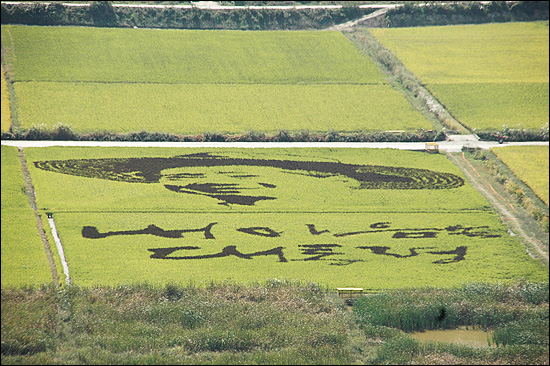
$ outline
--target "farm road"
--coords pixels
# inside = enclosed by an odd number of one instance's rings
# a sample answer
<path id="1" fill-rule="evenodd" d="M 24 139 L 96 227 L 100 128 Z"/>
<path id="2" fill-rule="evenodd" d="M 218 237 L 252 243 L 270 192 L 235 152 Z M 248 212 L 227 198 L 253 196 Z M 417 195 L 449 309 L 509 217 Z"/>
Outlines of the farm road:
<path id="1" fill-rule="evenodd" d="M 2 140 L 1 145 L 14 146 L 21 148 L 34 147 L 67 146 L 102 147 L 185 147 L 195 148 L 197 147 L 218 148 L 380 148 L 391 148 L 403 150 L 412 150 L 421 151 L 425 150 L 425 142 L 390 142 L 370 143 L 354 142 L 350 143 L 340 142 L 236 142 L 130 142 L 108 141 L 38 141 L 16 140 Z M 506 142 L 502 144 L 492 141 L 479 141 L 475 137 L 468 135 L 450 135 L 447 140 L 438 142 L 440 152 L 461 152 L 463 146 L 487 149 L 498 146 L 513 146 L 536 145 L 549 146 L 549 142 Z"/>

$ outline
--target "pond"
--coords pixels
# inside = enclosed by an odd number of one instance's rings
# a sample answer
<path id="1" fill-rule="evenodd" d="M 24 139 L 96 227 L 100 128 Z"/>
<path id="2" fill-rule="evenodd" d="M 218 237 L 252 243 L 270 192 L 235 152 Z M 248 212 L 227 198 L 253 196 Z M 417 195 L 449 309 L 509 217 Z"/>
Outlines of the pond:
<path id="1" fill-rule="evenodd" d="M 410 334 L 416 339 L 422 341 L 431 341 L 452 343 L 478 347 L 489 347 L 488 338 L 489 340 L 492 334 L 480 329 L 469 327 L 462 327 L 457 329 L 443 330 L 430 330 L 422 332 L 417 332 Z"/>

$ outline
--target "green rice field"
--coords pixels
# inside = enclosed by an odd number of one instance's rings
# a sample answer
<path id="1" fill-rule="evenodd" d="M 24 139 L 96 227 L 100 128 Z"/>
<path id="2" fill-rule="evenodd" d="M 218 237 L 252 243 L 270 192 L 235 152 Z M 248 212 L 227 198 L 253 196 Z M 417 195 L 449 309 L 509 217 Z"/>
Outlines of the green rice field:
<path id="1" fill-rule="evenodd" d="M 287 31 L 262 32 L 191 30 L 170 30 L 76 27 L 51 27 L 2 25 L 3 47 L 9 49 L 8 60 L 12 62 L 16 81 L 95 82 L 112 83 L 116 82 L 170 84 L 273 84 L 321 83 L 352 84 L 385 84 L 382 74 L 368 57 L 363 56 L 340 32 Z"/>
<path id="2" fill-rule="evenodd" d="M 504 126 L 515 128 L 542 128 L 548 121 L 549 41 L 548 22 L 510 23 L 385 29 L 377 28 L 368 30 L 430 89 L 455 117 L 471 129 L 500 129 Z"/>
<path id="3" fill-rule="evenodd" d="M 31 126 L 33 122 L 53 126 L 55 121 L 61 121 L 79 132 L 88 133 L 96 131 L 124 132 L 133 131 L 159 131 L 176 134 L 184 132 L 190 134 L 209 132 L 234 133 L 244 133 L 250 131 L 276 132 L 280 130 L 345 131 L 388 130 L 409 130 L 413 127 L 431 129 L 429 122 L 408 103 L 399 92 L 385 85 L 338 85 L 224 84 L 163 84 L 119 83 L 110 84 L 90 83 L 21 82 L 14 85 L 19 102 L 19 121 L 26 126 Z"/>
<path id="4" fill-rule="evenodd" d="M 15 287 L 45 283 L 50 283 L 52 278 L 44 248 L 37 230 L 36 220 L 28 202 L 25 192 L 24 182 L 17 150 L 15 147 L 1 146 L 2 167 L 1 172 L 1 214 L 2 218 L 1 231 L 1 278 L 2 288 L 9 287 Z"/>
<path id="5" fill-rule="evenodd" d="M 539 198 L 549 205 L 549 150 L 547 146 L 510 146 L 506 147 L 497 147 L 491 149 L 512 171 L 515 175 L 531 188 Z"/>
<path id="6" fill-rule="evenodd" d="M 11 125 L 11 120 L 10 103 L 8 90 L 3 67 L 2 65 L 1 72 L 2 70 L 1 81 L 1 116 L 0 114 L 1 119 L 1 123 L 0 127 L 1 131 L 8 131 Z"/>
<path id="7" fill-rule="evenodd" d="M 40 125 L 52 128 L 60 123 L 71 126 L 76 132 L 136 132 L 143 131 L 185 134 L 210 132 L 227 133 L 240 133 L 256 130 L 271 132 L 282 130 L 325 132 L 331 129 L 344 132 L 433 129 L 432 125 L 408 103 L 401 93 L 392 88 L 370 58 L 361 52 L 340 32 L 288 31 L 259 32 L 48 27 L 2 25 L 2 47 L 11 71 L 17 101 L 18 123 L 23 128 Z"/>
<path id="8" fill-rule="evenodd" d="M 144 282 L 163 284 L 169 282 L 202 286 L 221 281 L 255 283 L 274 278 L 310 281 L 329 287 L 361 287 L 371 291 L 392 288 L 431 286 L 453 287 L 470 282 L 512 281 L 522 278 L 538 281 L 547 280 L 547 269 L 539 262 L 529 257 L 518 239 L 511 236 L 487 203 L 465 180 L 461 172 L 442 155 L 387 149 L 304 149 L 66 148 L 25 148 L 40 212 L 52 212 L 64 247 L 73 283 L 84 286 L 100 284 L 114 285 Z"/>

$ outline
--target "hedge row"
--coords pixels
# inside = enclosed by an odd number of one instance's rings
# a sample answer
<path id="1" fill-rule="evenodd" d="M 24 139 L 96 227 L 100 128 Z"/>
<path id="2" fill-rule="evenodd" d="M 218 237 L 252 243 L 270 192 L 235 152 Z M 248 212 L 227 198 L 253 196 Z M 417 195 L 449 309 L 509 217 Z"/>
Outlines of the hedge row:
<path id="1" fill-rule="evenodd" d="M 549 124 L 547 123 L 544 127 L 538 130 L 536 129 L 512 129 L 505 126 L 502 130 L 494 131 L 474 131 L 480 139 L 490 141 L 515 141 L 519 142 L 524 141 L 549 141 Z"/>
<path id="2" fill-rule="evenodd" d="M 177 8 L 172 7 L 158 8 L 113 7 L 110 1 L 95 1 L 89 6 L 66 6 L 60 3 L 1 4 L 1 24 L 50 25 L 117 27 L 161 28 L 188 29 L 227 29 L 250 30 L 285 30 L 308 29 L 321 29 L 359 18 L 376 10 L 354 6 L 347 6 L 337 9 L 253 9 L 247 8 L 223 9 Z"/>
<path id="3" fill-rule="evenodd" d="M 492 1 L 490 2 L 454 2 L 446 4 L 437 4 L 425 6 L 417 6 L 412 2 L 407 2 L 404 6 L 388 10 L 386 14 L 387 23 L 389 27 L 405 27 L 483 23 L 500 22 L 549 20 L 549 1 Z"/>
<path id="4" fill-rule="evenodd" d="M 74 131 L 70 126 L 60 124 L 53 128 L 47 128 L 43 126 L 34 126 L 28 129 L 20 129 L 12 126 L 9 132 L 4 132 L 0 135 L 2 140 L 50 140 L 73 141 L 145 141 L 168 142 L 420 142 L 441 141 L 445 139 L 445 135 L 441 132 L 421 129 L 413 132 L 392 132 L 354 133 L 342 133 L 331 130 L 325 133 L 313 133 L 308 131 L 290 132 L 286 130 L 281 130 L 277 133 L 269 134 L 262 132 L 252 131 L 242 134 L 226 134 L 211 132 L 195 135 L 180 135 L 156 132 L 149 132 L 145 131 L 126 133 L 96 132 L 85 134 Z"/>
<path id="5" fill-rule="evenodd" d="M 258 9 L 242 8 L 230 9 L 172 8 L 143 8 L 113 7 L 111 1 L 93 1 L 90 6 L 69 7 L 59 3 L 1 4 L 1 24 L 96 26 L 107 27 L 130 27 L 196 29 L 284 30 L 307 29 L 321 29 L 357 19 L 372 12 L 376 9 L 360 8 L 353 1 L 339 9 Z M 487 3 L 483 2 L 451 2 L 421 6 L 413 2 L 405 2 L 404 6 L 388 10 L 384 24 L 389 27 L 401 27 L 519 21 L 547 20 L 549 16 L 549 3 L 545 1 L 520 1 L 514 2 L 492 1 Z M 234 1 L 234 5 L 270 5 L 271 2 L 240 2 Z M 300 5 L 308 2 L 284 2 L 285 4 Z"/>

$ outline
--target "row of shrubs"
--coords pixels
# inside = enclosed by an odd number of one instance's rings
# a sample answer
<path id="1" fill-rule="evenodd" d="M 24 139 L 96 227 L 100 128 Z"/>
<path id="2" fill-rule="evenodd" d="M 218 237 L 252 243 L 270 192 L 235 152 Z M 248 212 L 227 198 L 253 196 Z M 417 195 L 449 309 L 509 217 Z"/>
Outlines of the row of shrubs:
<path id="1" fill-rule="evenodd" d="M 182 8 L 166 7 L 162 8 L 114 7 L 110 1 L 92 1 L 90 6 L 66 6 L 60 3 L 1 4 L 1 24 L 54 25 L 118 27 L 163 28 L 186 29 L 228 29 L 251 30 L 277 30 L 320 29 L 325 28 L 359 18 L 374 11 L 374 9 L 347 6 L 337 9 L 330 8 L 282 9 L 253 9 L 249 8 L 221 9 Z"/>
<path id="2" fill-rule="evenodd" d="M 549 141 L 549 125 L 548 123 L 540 129 L 515 129 L 504 126 L 502 130 L 496 131 L 476 131 L 476 133 L 480 139 L 484 140 L 493 141 Z"/>
<path id="3" fill-rule="evenodd" d="M 376 132 L 362 132 L 348 133 L 331 130 L 321 133 L 304 130 L 295 132 L 284 130 L 271 134 L 255 131 L 239 134 L 234 134 L 211 132 L 207 132 L 203 134 L 187 135 L 143 131 L 139 132 L 119 133 L 102 131 L 89 133 L 80 133 L 73 130 L 70 126 L 61 123 L 51 129 L 43 125 L 35 125 L 28 129 L 19 128 L 12 126 L 8 132 L 2 132 L 1 140 L 50 140 L 73 141 L 137 141 L 178 142 L 420 142 L 443 141 L 446 137 L 443 131 L 420 129 L 415 131 L 395 132 L 380 131 Z M 511 129 L 506 127 L 499 131 L 475 131 L 481 140 L 494 141 L 549 141 L 549 131 L 548 124 L 539 130 Z M 449 128 L 446 133 L 457 133 L 458 131 Z"/>
<path id="4" fill-rule="evenodd" d="M 420 142 L 441 141 L 445 139 L 445 134 L 437 131 L 420 129 L 415 131 L 403 132 L 365 132 L 347 133 L 331 130 L 321 133 L 315 133 L 305 130 L 294 132 L 284 130 L 271 134 L 254 131 L 241 134 L 228 134 L 212 132 L 194 135 L 182 135 L 147 131 L 124 133 L 104 132 L 81 133 L 74 131 L 69 125 L 60 124 L 50 129 L 44 125 L 35 125 L 28 129 L 23 129 L 12 126 L 9 132 L 2 132 L 1 140 L 51 140 L 74 141 L 123 141 L 188 142 Z"/>
<path id="5" fill-rule="evenodd" d="M 499 183 L 503 184 L 508 193 L 517 199 L 518 203 L 535 219 L 539 222 L 546 232 L 549 232 L 549 216 L 539 208 L 532 199 L 527 196 L 523 188 L 517 182 L 513 174 L 507 171 L 492 152 L 478 148 L 463 147 L 463 151 L 470 153 L 474 159 L 481 161 L 490 169 L 494 177 Z"/>
<path id="6" fill-rule="evenodd" d="M 436 4 L 425 6 L 418 6 L 412 2 L 406 2 L 404 6 L 391 9 L 387 12 L 386 16 L 388 27 L 404 27 L 465 24 L 487 23 L 494 22 L 549 20 L 549 2 L 545 1 L 491 1 L 489 2 L 453 2 L 445 4 Z"/>
<path id="7" fill-rule="evenodd" d="M 295 29 L 318 29 L 325 28 L 359 18 L 375 10 L 367 8 L 359 8 L 354 1 L 338 9 L 251 9 L 247 7 L 234 9 L 201 9 L 194 7 L 190 9 L 166 8 L 141 8 L 113 7 L 111 1 L 93 1 L 89 7 L 69 7 L 59 3 L 1 4 L 1 14 L 2 24 L 61 25 L 124 27 L 170 28 L 191 29 L 233 29 L 256 30 Z M 391 9 L 386 13 L 384 24 L 390 27 L 400 27 L 518 21 L 548 20 L 549 3 L 545 1 L 529 1 L 507 2 L 492 1 L 487 3 L 477 2 L 454 2 L 419 6 L 413 2 L 407 2 L 404 6 Z M 234 1 L 234 5 L 268 5 L 272 2 L 244 2 Z M 283 2 L 296 5 L 309 2 Z"/>

